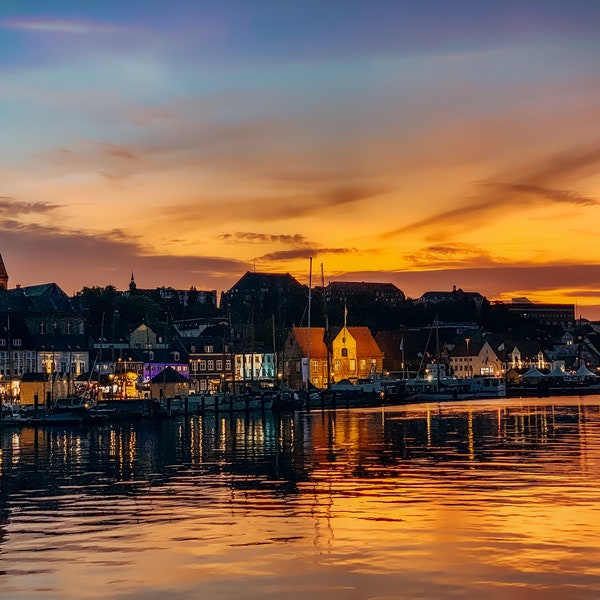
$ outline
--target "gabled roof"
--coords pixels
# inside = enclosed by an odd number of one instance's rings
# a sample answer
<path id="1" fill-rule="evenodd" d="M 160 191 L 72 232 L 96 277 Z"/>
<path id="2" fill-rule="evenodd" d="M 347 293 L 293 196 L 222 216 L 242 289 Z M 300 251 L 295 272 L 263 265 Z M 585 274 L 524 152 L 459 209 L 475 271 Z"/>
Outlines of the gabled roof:
<path id="1" fill-rule="evenodd" d="M 150 382 L 156 384 L 169 383 L 187 383 L 188 381 L 183 375 L 171 367 L 167 367 L 155 376 Z"/>
<path id="2" fill-rule="evenodd" d="M 313 358 L 327 358 L 327 347 L 324 341 L 325 335 L 325 329 L 321 327 L 311 327 L 309 336 L 309 329 L 305 327 L 300 327 L 292 326 L 292 334 L 301 350 L 302 356 L 308 356 L 309 348 L 309 338 L 310 340 L 310 356 Z"/>
<path id="3" fill-rule="evenodd" d="M 356 327 L 349 327 L 347 328 L 349 332 L 356 341 L 357 347 L 357 351 L 363 356 L 378 356 L 383 354 L 382 351 L 375 340 L 369 328 L 364 326 L 360 326 Z"/>
<path id="4" fill-rule="evenodd" d="M 27 310 L 28 312 L 43 313 L 70 313 L 74 312 L 74 307 L 68 295 L 55 283 L 50 283 L 46 284 L 22 287 L 9 290 L 1 295 L 0 300 L 0 310 Z"/>
<path id="5" fill-rule="evenodd" d="M 291 288 L 301 288 L 303 287 L 291 274 L 261 273 L 247 271 L 229 291 L 229 293 L 238 293 L 244 291 L 266 292 L 276 290 L 285 290 Z"/>

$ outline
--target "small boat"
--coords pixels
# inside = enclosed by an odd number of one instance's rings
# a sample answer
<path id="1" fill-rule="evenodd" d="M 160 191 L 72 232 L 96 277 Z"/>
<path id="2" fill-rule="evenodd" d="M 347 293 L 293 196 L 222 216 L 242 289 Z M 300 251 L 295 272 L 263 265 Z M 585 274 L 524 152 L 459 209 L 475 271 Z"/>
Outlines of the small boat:
<path id="1" fill-rule="evenodd" d="M 19 405 L 7 404 L 3 404 L 1 408 L 0 419 L 0 425 L 9 426 L 17 426 L 27 424 L 28 419 L 27 414 L 23 411 Z"/>
<path id="2" fill-rule="evenodd" d="M 489 376 L 478 376 L 463 378 L 447 376 L 443 365 L 428 365 L 427 376 L 420 378 L 406 379 L 406 387 L 407 399 L 412 402 L 484 399 L 502 398 L 506 397 L 506 384 L 504 378 Z"/>
<path id="3" fill-rule="evenodd" d="M 338 406 L 371 406 L 385 404 L 392 404 L 405 400 L 405 380 L 374 376 L 369 378 L 344 379 L 334 383 L 328 388 L 315 395 L 309 395 L 306 408 L 321 406 L 333 407 Z"/>

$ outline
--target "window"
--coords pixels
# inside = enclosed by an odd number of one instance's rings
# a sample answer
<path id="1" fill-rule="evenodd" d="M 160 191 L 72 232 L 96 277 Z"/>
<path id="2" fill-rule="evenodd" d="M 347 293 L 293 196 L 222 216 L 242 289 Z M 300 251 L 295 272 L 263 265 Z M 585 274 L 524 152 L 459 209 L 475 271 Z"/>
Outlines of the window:
<path id="1" fill-rule="evenodd" d="M 72 332 L 72 325 L 70 321 L 67 321 L 66 326 L 66 334 L 71 334 Z"/>
<path id="2" fill-rule="evenodd" d="M 199 367 L 201 371 L 206 371 L 206 360 L 200 360 L 199 363 Z"/>
<path id="3" fill-rule="evenodd" d="M 210 359 L 207 363 L 208 369 L 210 371 L 214 371 L 214 360 Z"/>
<path id="4" fill-rule="evenodd" d="M 191 361 L 191 369 L 193 373 L 196 373 L 198 370 L 198 361 Z"/>
<path id="5" fill-rule="evenodd" d="M 319 361 L 317 360 L 312 360 L 312 371 L 314 372 L 318 372 L 319 370 Z"/>
<path id="6" fill-rule="evenodd" d="M 341 356 L 345 358 L 348 357 L 348 349 L 346 348 L 342 348 L 341 352 Z"/>
<path id="7" fill-rule="evenodd" d="M 212 345 L 208 345 L 204 347 L 204 352 L 207 353 L 213 353 L 214 350 Z"/>
<path id="8" fill-rule="evenodd" d="M 349 366 L 351 371 L 355 371 L 356 369 L 356 360 L 354 359 L 350 359 L 349 364 Z"/>
<path id="9" fill-rule="evenodd" d="M 335 359 L 334 362 L 334 371 L 339 373 L 341 365 L 341 361 L 339 359 Z"/>
<path id="10" fill-rule="evenodd" d="M 22 344 L 22 340 L 18 338 L 13 340 L 13 346 L 18 347 L 20 347 Z"/>
<path id="11" fill-rule="evenodd" d="M 39 325 L 39 333 L 41 334 L 45 334 L 46 331 L 45 324 L 44 322 L 40 322 Z"/>
<path id="12" fill-rule="evenodd" d="M 216 370 L 218 371 L 222 371 L 223 367 L 223 361 L 221 360 L 217 360 L 216 363 Z"/>
<path id="13" fill-rule="evenodd" d="M 366 360 L 364 359 L 360 359 L 360 367 L 361 371 L 367 370 L 366 369 Z"/>
<path id="14" fill-rule="evenodd" d="M 228 358 L 225 362 L 225 369 L 228 371 L 232 370 L 231 369 L 231 360 L 229 359 Z"/>
<path id="15" fill-rule="evenodd" d="M 2 347 L 6 346 L 6 339 L 0 339 L 0 347 Z"/>

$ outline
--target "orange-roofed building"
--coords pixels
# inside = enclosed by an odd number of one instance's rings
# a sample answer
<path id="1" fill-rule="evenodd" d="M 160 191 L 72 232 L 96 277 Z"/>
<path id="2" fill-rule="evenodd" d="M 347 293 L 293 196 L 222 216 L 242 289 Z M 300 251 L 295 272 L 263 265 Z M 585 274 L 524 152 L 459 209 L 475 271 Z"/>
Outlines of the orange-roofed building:
<path id="1" fill-rule="evenodd" d="M 292 388 L 304 388 L 308 382 L 318 388 L 326 388 L 329 382 L 335 382 L 345 379 L 358 379 L 367 378 L 382 371 L 383 361 L 383 353 L 377 344 L 368 327 L 353 327 L 331 328 L 328 333 L 321 327 L 306 328 L 293 326 L 289 333 L 284 354 L 284 377 Z"/>

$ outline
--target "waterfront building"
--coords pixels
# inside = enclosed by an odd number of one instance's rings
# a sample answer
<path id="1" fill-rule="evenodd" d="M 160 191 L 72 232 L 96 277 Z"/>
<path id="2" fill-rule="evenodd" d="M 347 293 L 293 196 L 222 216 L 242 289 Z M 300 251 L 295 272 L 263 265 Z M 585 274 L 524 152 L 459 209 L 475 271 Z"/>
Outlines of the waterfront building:
<path id="1" fill-rule="evenodd" d="M 89 352 L 85 317 L 78 309 L 75 303 L 54 283 L 24 287 L 3 291 L 0 296 L 0 392 L 5 398 L 19 395 L 19 384 L 24 373 L 57 373 L 74 378 L 89 370 Z"/>
<path id="2" fill-rule="evenodd" d="M 167 367 L 152 378 L 150 382 L 150 397 L 155 399 L 172 398 L 178 398 L 189 394 L 189 383 L 188 379 L 171 367 Z"/>
<path id="3" fill-rule="evenodd" d="M 319 326 L 314 328 L 294 327 L 290 330 L 286 344 L 284 370 L 284 378 L 293 389 L 312 385 L 318 388 L 326 388 L 329 384 L 345 379 L 365 379 L 381 373 L 383 369 L 383 353 L 377 344 L 368 327 L 332 327 L 328 332 Z"/>
<path id="4" fill-rule="evenodd" d="M 69 397 L 75 393 L 75 383 L 69 374 L 63 374 L 55 372 L 30 372 L 22 374 L 19 389 L 20 404 L 24 406 L 35 406 L 36 404 L 41 408 L 51 406 L 56 400 Z"/>
<path id="5" fill-rule="evenodd" d="M 224 390 L 234 378 L 233 369 L 234 352 L 231 344 L 226 344 L 221 336 L 199 336 L 194 338 L 187 336 L 179 339 L 179 343 L 184 347 L 188 354 L 189 360 L 189 378 L 190 392 L 195 394 L 212 393 Z"/>
<path id="6" fill-rule="evenodd" d="M 461 377 L 484 376 L 497 376 L 506 372 L 511 369 L 521 370 L 533 367 L 544 370 L 548 365 L 548 360 L 538 342 L 526 340 L 515 341 L 504 335 L 486 333 L 482 335 L 478 332 L 469 337 L 464 337 L 458 340 L 448 353 L 448 361 L 452 374 Z"/>

